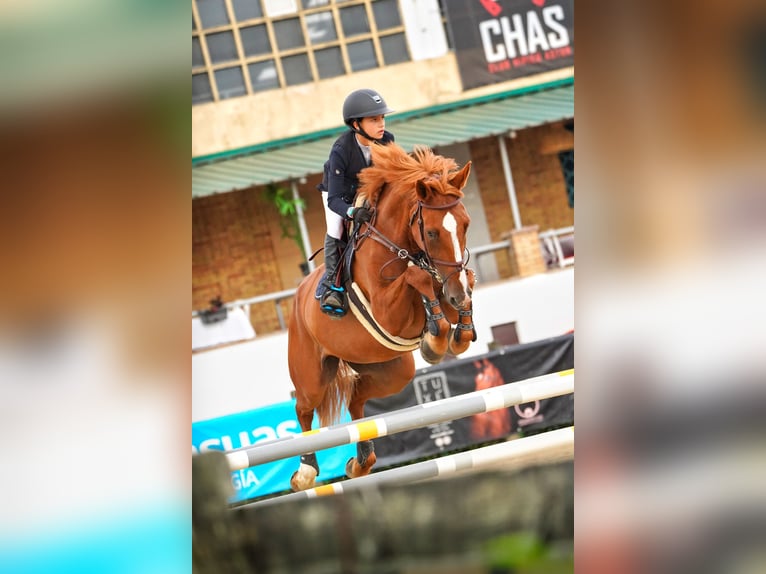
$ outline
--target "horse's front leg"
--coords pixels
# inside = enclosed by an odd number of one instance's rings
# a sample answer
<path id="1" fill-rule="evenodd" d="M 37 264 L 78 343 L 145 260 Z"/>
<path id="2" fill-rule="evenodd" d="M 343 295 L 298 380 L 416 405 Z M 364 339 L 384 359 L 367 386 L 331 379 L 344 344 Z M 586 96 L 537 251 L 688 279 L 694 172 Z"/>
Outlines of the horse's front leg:
<path id="1" fill-rule="evenodd" d="M 475 343 L 477 336 L 473 320 L 472 301 L 468 299 L 468 303 L 457 309 L 444 302 L 444 294 L 440 299 L 444 306 L 445 312 L 448 320 L 453 326 L 447 339 L 449 352 L 454 355 L 459 355 L 465 352 L 473 341 Z M 475 282 L 475 275 L 472 269 L 467 269 L 466 273 L 468 281 L 468 296 L 472 293 Z"/>
<path id="2" fill-rule="evenodd" d="M 470 304 L 466 309 L 459 310 L 459 319 L 450 332 L 448 338 L 448 347 L 451 354 L 455 355 L 459 355 L 465 352 L 473 341 L 474 343 L 477 337 L 472 317 L 472 308 Z"/>
<path id="3" fill-rule="evenodd" d="M 405 274 L 408 283 L 421 294 L 426 313 L 426 331 L 420 347 L 421 356 L 430 364 L 439 363 L 447 352 L 449 343 L 450 323 L 444 315 L 441 302 L 435 291 L 433 278 L 428 272 L 411 265 Z"/>

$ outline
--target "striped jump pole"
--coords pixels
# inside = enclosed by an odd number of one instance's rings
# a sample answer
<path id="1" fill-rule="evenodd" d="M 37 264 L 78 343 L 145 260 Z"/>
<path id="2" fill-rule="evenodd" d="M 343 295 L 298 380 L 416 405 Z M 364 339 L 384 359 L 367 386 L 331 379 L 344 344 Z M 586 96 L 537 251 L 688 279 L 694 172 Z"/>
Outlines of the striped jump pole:
<path id="1" fill-rule="evenodd" d="M 318 429 L 230 451 L 226 455 L 231 471 L 238 470 L 281 459 L 406 431 L 529 402 L 567 394 L 574 391 L 574 368 L 563 372 L 554 373 L 422 404 L 378 416 L 364 418 L 348 423 Z"/>
<path id="2" fill-rule="evenodd" d="M 472 470 L 485 470 L 492 467 L 499 468 L 522 462 L 530 457 L 561 457 L 572 458 L 574 453 L 574 427 L 568 427 L 464 452 L 367 475 L 362 477 L 342 481 L 243 505 L 233 510 L 238 510 L 249 507 L 270 505 L 292 500 L 301 500 L 355 491 L 366 488 L 408 483 L 450 475 Z"/>

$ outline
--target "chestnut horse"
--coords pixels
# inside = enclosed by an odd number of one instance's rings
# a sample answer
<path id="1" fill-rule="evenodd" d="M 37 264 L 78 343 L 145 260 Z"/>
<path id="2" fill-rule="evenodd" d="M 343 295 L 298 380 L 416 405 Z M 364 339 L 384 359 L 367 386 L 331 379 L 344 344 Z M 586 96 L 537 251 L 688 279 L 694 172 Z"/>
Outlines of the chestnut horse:
<path id="1" fill-rule="evenodd" d="M 351 311 L 339 319 L 323 313 L 314 293 L 324 271 L 323 265 L 314 270 L 298 287 L 288 329 L 288 358 L 290 375 L 296 391 L 296 413 L 303 432 L 310 431 L 315 410 L 323 427 L 337 422 L 342 408 L 346 405 L 353 420 L 363 418 L 365 401 L 399 393 L 414 376 L 415 366 L 412 350 L 418 348 L 427 362 L 438 363 L 448 351 L 455 355 L 464 352 L 476 337 L 473 324 L 471 295 L 475 276 L 467 265 L 466 234 L 470 219 L 461 199 L 471 166 L 470 161 L 460 170 L 455 161 L 435 154 L 428 148 L 418 146 L 411 155 L 395 144 L 372 146 L 373 165 L 361 171 L 357 206 L 363 203 L 374 210 L 371 222 L 362 224 L 353 236 L 352 282 L 345 282 Z M 368 474 L 376 460 L 371 440 L 361 436 L 357 446 L 357 456 L 347 461 L 346 474 L 351 478 Z M 294 473 L 290 483 L 293 490 L 312 488 L 319 470 L 314 452 L 302 456 L 299 470 Z"/>

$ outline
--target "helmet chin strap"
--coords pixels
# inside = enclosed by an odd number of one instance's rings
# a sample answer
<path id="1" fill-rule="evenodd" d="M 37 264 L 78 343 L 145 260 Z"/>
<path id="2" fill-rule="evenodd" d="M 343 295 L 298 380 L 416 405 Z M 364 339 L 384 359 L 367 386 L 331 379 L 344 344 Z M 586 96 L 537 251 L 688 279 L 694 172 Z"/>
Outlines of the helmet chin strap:
<path id="1" fill-rule="evenodd" d="M 361 124 L 359 120 L 355 120 L 351 125 L 351 130 L 360 135 L 373 142 L 380 142 L 382 138 L 378 139 L 373 137 L 368 134 L 361 128 Z M 355 123 L 359 127 L 357 128 L 353 127 Z"/>

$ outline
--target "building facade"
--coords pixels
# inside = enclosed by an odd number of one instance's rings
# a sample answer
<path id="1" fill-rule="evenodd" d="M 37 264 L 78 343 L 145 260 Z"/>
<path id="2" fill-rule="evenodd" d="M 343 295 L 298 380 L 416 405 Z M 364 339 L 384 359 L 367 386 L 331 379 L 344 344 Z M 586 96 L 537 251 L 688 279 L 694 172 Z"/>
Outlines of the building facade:
<path id="1" fill-rule="evenodd" d="M 474 162 L 464 201 L 472 218 L 468 244 L 470 249 L 528 234 L 534 241 L 510 242 L 518 248 L 493 251 L 481 258 L 480 279 L 487 282 L 541 270 L 537 232 L 573 226 L 573 48 L 570 2 L 559 3 L 510 0 L 463 2 L 451 0 L 194 0 L 192 37 L 193 207 L 193 308 L 204 309 L 214 297 L 230 301 L 292 289 L 302 280 L 308 255 L 324 244 L 324 213 L 317 185 L 332 142 L 343 130 L 341 107 L 346 94 L 363 86 L 379 90 L 395 113 L 387 117 L 387 126 L 406 150 L 419 143 L 459 162 Z M 250 306 L 251 321 L 260 335 L 280 329 L 282 320 L 272 301 Z M 297 198 L 301 204 L 296 220 L 280 214 Z M 322 262 L 321 254 L 308 267 Z M 291 312 L 288 298 L 283 313 Z"/>

